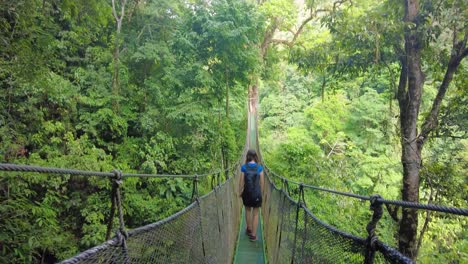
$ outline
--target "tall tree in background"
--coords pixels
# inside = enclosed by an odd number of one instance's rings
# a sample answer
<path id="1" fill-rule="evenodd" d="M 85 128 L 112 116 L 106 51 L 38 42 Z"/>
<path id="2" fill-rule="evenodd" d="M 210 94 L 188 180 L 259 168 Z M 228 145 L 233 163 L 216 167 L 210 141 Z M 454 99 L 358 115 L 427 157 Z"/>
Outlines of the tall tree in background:
<path id="1" fill-rule="evenodd" d="M 122 27 L 122 23 L 125 15 L 125 9 L 127 4 L 127 0 L 118 0 L 118 5 L 116 4 L 116 0 L 112 0 L 112 13 L 114 17 L 116 24 L 116 32 L 114 41 L 113 62 L 113 68 L 112 89 L 112 93 L 114 97 L 113 100 L 113 110 L 117 111 L 119 107 L 119 99 L 118 99 L 120 92 L 119 73 L 120 67 L 119 69 L 120 57 L 120 40 Z"/>
<path id="2" fill-rule="evenodd" d="M 267 17 L 267 25 L 264 32 L 260 47 L 260 57 L 264 66 L 267 64 L 269 49 L 275 45 L 284 45 L 289 50 L 300 43 L 300 38 L 309 24 L 313 21 L 322 18 L 324 14 L 331 15 L 352 4 L 352 0 L 339 0 L 331 2 L 327 0 L 311 1 L 305 1 L 302 5 L 296 6 L 296 1 L 286 0 L 273 0 L 269 1 L 258 1 L 260 11 Z M 255 111 L 258 98 L 258 85 L 260 76 L 253 74 L 248 90 L 249 90 L 250 106 L 251 110 Z"/>
<path id="3" fill-rule="evenodd" d="M 407 0 L 400 3 L 393 1 L 375 1 L 359 0 L 353 2 L 352 11 L 332 12 L 321 20 L 322 24 L 326 25 L 332 36 L 330 43 L 314 40 L 324 46 L 300 47 L 293 50 L 293 61 L 297 62 L 301 68 L 320 73 L 329 67 L 332 73 L 336 69 L 341 78 L 347 74 L 359 75 L 365 72 L 378 72 L 384 69 L 391 73 L 397 68 L 401 75 L 394 95 L 399 102 L 400 116 L 400 140 L 402 148 L 401 161 L 403 165 L 403 173 L 402 200 L 419 202 L 420 171 L 422 164 L 422 154 L 423 146 L 431 137 L 438 124 L 440 108 L 452 80 L 463 59 L 467 54 L 467 27 L 463 24 L 466 19 L 466 2 L 457 0 L 445 1 L 415 0 Z M 425 231 L 424 227 L 418 234 L 418 216 L 415 210 L 404 210 L 399 221 L 399 249 L 415 260 L 417 254 L 417 250 Z M 432 106 L 427 114 L 420 112 L 425 81 L 422 65 L 424 64 L 431 81 L 440 83 L 437 88 L 437 94 L 430 102 Z M 289 46 L 288 41 L 277 41 Z M 362 9 L 368 9 L 361 15 Z M 327 62 L 327 57 L 334 61 Z M 404 10 L 404 16 L 400 13 Z M 426 94 L 425 98 L 431 97 Z M 427 85 L 431 84 L 428 80 Z"/>
<path id="4" fill-rule="evenodd" d="M 422 70 L 422 63 L 421 54 L 425 45 L 424 40 L 424 21 L 420 0 L 405 0 L 404 4 L 405 12 L 404 18 L 405 26 L 404 34 L 405 46 L 405 52 L 401 60 L 401 70 L 398 91 L 398 99 L 400 111 L 401 136 L 403 175 L 402 199 L 406 201 L 419 202 L 419 196 L 420 171 L 422 164 L 421 155 L 424 143 L 430 138 L 430 134 L 437 125 L 440 106 L 452 79 L 463 58 L 468 55 L 467 43 L 468 33 L 464 27 L 455 23 L 452 31 L 453 41 L 450 58 L 447 64 L 446 72 L 443 80 L 439 87 L 430 112 L 424 120 L 420 133 L 418 135 L 418 120 L 425 77 Z M 417 237 L 418 225 L 418 215 L 416 210 L 405 209 L 402 213 L 399 230 L 399 247 L 400 251 L 415 260 L 418 253 Z M 449 1 L 445 4 L 458 5 L 459 9 L 455 8 L 456 12 L 464 12 L 460 1 Z M 459 29 L 461 32 L 461 41 Z"/>
<path id="5" fill-rule="evenodd" d="M 250 75 L 257 70 L 259 64 L 258 53 L 259 32 L 262 27 L 262 20 L 252 5 L 241 1 L 225 0 L 216 0 L 207 5 L 199 5 L 194 14 L 192 28 L 200 38 L 195 38 L 194 43 L 198 46 L 197 55 L 207 68 L 207 71 L 216 83 L 211 89 L 220 107 L 224 103 L 225 116 L 219 115 L 219 124 L 220 134 L 222 163 L 227 170 L 229 166 L 229 161 L 233 154 L 231 120 L 231 97 L 235 94 L 243 93 L 242 84 L 246 84 Z"/>
<path id="6" fill-rule="evenodd" d="M 420 22 L 416 20 L 419 12 L 419 0 L 405 0 L 405 15 L 404 20 L 407 24 L 405 31 L 405 57 L 403 58 L 398 91 L 398 98 L 400 109 L 401 139 L 402 150 L 403 180 L 402 198 L 406 201 L 419 202 L 419 171 L 421 163 L 421 150 L 418 145 L 416 140 L 417 134 L 417 122 L 421 101 L 422 89 L 424 81 L 424 76 L 421 69 L 421 53 L 422 45 L 421 32 L 418 32 Z M 418 222 L 418 217 L 417 210 L 408 210 L 404 209 L 402 215 L 399 232 L 399 247 L 402 252 L 412 258 L 416 258 L 416 241 Z"/>

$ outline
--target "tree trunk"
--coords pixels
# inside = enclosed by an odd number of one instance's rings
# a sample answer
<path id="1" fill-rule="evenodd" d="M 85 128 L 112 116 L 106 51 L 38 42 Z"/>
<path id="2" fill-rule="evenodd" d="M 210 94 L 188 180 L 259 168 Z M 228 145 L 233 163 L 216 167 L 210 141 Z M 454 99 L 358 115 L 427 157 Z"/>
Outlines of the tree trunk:
<path id="1" fill-rule="evenodd" d="M 323 75 L 322 78 L 321 93 L 321 99 L 323 103 L 325 100 L 325 91 L 326 83 L 327 83 L 325 75 Z"/>
<path id="2" fill-rule="evenodd" d="M 119 75 L 120 51 L 120 38 L 122 25 L 122 21 L 124 17 L 127 0 L 120 1 L 120 16 L 117 12 L 115 1 L 116 0 L 112 0 L 112 12 L 116 22 L 116 33 L 114 45 L 113 58 L 113 69 L 112 90 L 113 100 L 112 102 L 114 111 L 118 112 L 119 108 L 119 102 L 118 98 L 120 94 Z"/>
<path id="3" fill-rule="evenodd" d="M 468 54 L 468 50 L 466 47 L 468 39 L 468 33 L 464 33 L 464 37 L 461 41 L 457 41 L 457 27 L 453 32 L 453 44 L 451 54 L 444 77 L 432 106 L 430 113 L 425 119 L 421 129 L 421 133 L 417 135 L 417 122 L 421 100 L 422 89 L 424 81 L 424 76 L 421 70 L 421 50 L 423 45 L 422 40 L 421 31 L 418 20 L 419 12 L 419 4 L 418 0 L 405 0 L 405 15 L 404 20 L 407 25 L 405 29 L 405 57 L 401 58 L 401 64 L 402 66 L 398 91 L 398 98 L 400 110 L 401 133 L 403 176 L 403 182 L 402 197 L 404 201 L 419 202 L 419 171 L 421 164 L 421 153 L 425 141 L 429 138 L 430 132 L 434 130 L 438 124 L 438 115 L 442 101 L 445 96 L 450 83 L 461 62 Z M 399 228 L 399 250 L 412 259 L 415 260 L 417 256 L 419 244 L 417 238 L 418 216 L 416 210 L 406 209 L 402 211 L 402 217 Z"/>
<path id="4" fill-rule="evenodd" d="M 403 175 L 403 181 L 402 198 L 404 201 L 419 202 L 419 171 L 421 164 L 421 149 L 418 143 L 417 119 L 418 119 L 424 77 L 421 68 L 421 50 L 422 46 L 417 19 L 419 11 L 419 4 L 418 0 L 405 0 L 405 16 L 404 21 L 407 23 L 414 23 L 416 27 L 407 27 L 405 30 L 405 48 L 406 56 L 402 61 L 402 68 L 399 85 L 398 96 L 400 111 L 401 136 Z M 399 228 L 399 250 L 404 254 L 414 260 L 417 256 L 417 237 L 418 217 L 417 210 L 411 209 L 402 209 L 402 217 Z"/>
<path id="5" fill-rule="evenodd" d="M 248 90 L 249 92 L 249 112 L 254 113 L 258 112 L 257 111 L 258 99 L 258 76 L 255 84 L 249 86 Z"/>
<path id="6" fill-rule="evenodd" d="M 113 109 L 114 111 L 118 112 L 119 106 L 119 102 L 118 97 L 120 92 L 119 83 L 119 38 L 120 33 L 121 32 L 117 31 L 115 39 L 113 57 L 113 76 L 112 81 Z"/>
<path id="7" fill-rule="evenodd" d="M 225 73 L 226 89 L 226 93 L 225 97 L 226 103 L 225 110 L 226 114 L 227 122 L 229 122 L 229 85 L 228 74 L 228 70 L 226 66 Z"/>
<path id="8" fill-rule="evenodd" d="M 225 71 L 226 91 L 225 98 L 226 96 L 225 101 L 226 125 L 227 127 L 223 130 L 227 132 L 227 129 L 231 129 L 230 124 L 230 115 L 229 106 L 230 94 L 229 96 L 230 91 L 229 80 L 229 75 L 228 68 L 226 65 Z M 229 156 L 230 148 L 228 144 L 225 144 L 225 146 L 223 149 L 224 164 L 225 176 L 226 181 L 228 178 L 228 173 L 227 169 L 229 168 Z"/>
<path id="9" fill-rule="evenodd" d="M 223 133 L 219 133 L 220 138 L 219 139 L 220 144 L 221 146 L 220 151 L 221 161 L 221 168 L 226 168 L 225 160 L 224 141 Z M 223 131 L 222 116 L 222 111 L 218 111 L 218 123 L 219 131 Z M 220 97 L 218 100 L 218 106 L 221 110 L 222 100 Z"/>
<path id="10" fill-rule="evenodd" d="M 227 170 L 229 165 L 228 164 L 228 158 L 227 151 L 226 147 L 223 146 L 221 149 L 222 161 L 222 167 L 224 171 L 225 180 L 229 179 L 228 178 L 228 174 L 229 172 Z"/>

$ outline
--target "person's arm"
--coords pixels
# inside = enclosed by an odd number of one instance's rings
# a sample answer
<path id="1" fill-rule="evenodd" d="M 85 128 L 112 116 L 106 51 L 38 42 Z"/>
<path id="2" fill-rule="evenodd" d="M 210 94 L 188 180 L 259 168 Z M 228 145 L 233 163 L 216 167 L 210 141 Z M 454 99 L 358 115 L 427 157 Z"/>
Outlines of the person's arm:
<path id="1" fill-rule="evenodd" d="M 239 196 L 242 196 L 242 194 L 244 187 L 244 173 L 242 172 L 239 178 L 240 178 L 239 181 Z"/>

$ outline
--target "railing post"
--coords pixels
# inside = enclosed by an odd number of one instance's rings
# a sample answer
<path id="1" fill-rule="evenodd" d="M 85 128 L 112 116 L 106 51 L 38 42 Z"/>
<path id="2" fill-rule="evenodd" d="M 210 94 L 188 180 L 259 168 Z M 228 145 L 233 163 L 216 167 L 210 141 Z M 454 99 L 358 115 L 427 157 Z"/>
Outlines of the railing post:
<path id="1" fill-rule="evenodd" d="M 382 216 L 383 212 L 382 202 L 378 200 L 382 197 L 379 195 L 371 195 L 370 198 L 370 209 L 373 213 L 371 220 L 368 224 L 366 228 L 368 235 L 366 242 L 366 248 L 365 259 L 364 264 L 370 264 L 374 263 L 374 260 L 376 248 L 375 248 L 378 237 L 375 232 L 377 223 Z"/>

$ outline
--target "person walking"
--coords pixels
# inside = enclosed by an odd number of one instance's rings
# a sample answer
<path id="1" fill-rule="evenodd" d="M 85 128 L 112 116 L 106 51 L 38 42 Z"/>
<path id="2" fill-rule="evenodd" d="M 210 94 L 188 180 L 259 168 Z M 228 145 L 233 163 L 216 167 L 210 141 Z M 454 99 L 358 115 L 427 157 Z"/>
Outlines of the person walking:
<path id="1" fill-rule="evenodd" d="M 258 157 L 255 150 L 248 150 L 246 158 L 246 162 L 242 165 L 241 170 L 242 173 L 240 177 L 239 188 L 245 209 L 246 225 L 247 225 L 246 232 L 250 241 L 257 241 L 257 233 L 259 209 L 262 204 L 262 195 L 264 187 L 264 178 L 263 167 L 258 162 Z"/>

